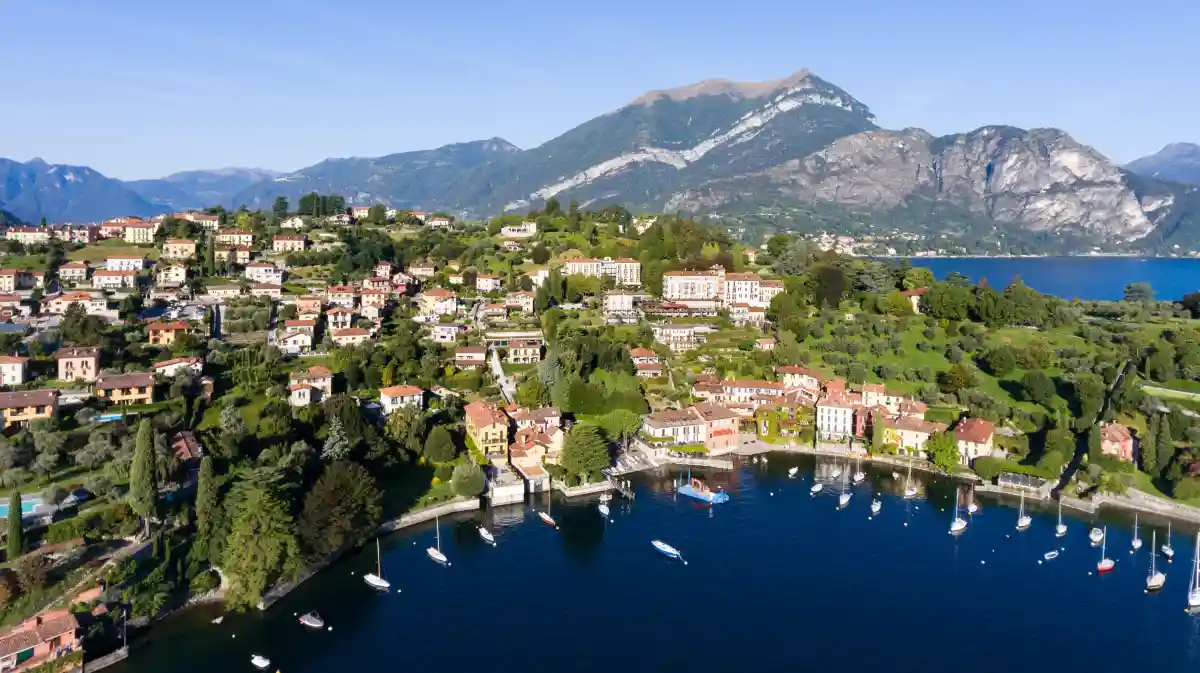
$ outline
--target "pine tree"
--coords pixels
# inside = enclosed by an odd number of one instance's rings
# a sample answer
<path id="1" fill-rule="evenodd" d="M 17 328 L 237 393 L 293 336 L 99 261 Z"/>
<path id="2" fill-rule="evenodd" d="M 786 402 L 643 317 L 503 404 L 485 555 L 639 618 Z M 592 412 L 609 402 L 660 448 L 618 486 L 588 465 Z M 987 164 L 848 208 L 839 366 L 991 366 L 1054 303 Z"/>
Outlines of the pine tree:
<path id="1" fill-rule="evenodd" d="M 1157 452 L 1155 466 L 1155 474 L 1163 474 L 1174 458 L 1175 450 L 1171 432 L 1169 417 L 1161 414 L 1157 428 L 1155 441 Z"/>
<path id="2" fill-rule="evenodd" d="M 153 446 L 153 433 L 151 423 L 147 418 L 139 423 L 132 464 L 130 468 L 129 501 L 133 512 L 143 519 L 145 534 L 149 535 L 150 519 L 155 514 L 155 501 L 157 492 L 155 480 L 156 476 L 156 467 Z"/>
<path id="3" fill-rule="evenodd" d="M 10 497 L 8 517 L 7 554 L 7 559 L 10 564 L 21 555 L 24 546 L 23 542 L 21 497 L 19 492 L 14 490 Z"/>
<path id="4" fill-rule="evenodd" d="M 1157 449 L 1156 444 L 1159 422 L 1159 416 L 1155 415 L 1150 418 L 1149 428 L 1147 432 L 1140 442 L 1139 447 L 1139 454 L 1143 472 L 1152 473 L 1157 464 Z"/>
<path id="5" fill-rule="evenodd" d="M 216 514 L 217 498 L 213 462 L 211 456 L 205 456 L 201 462 L 198 479 L 196 502 L 196 538 L 194 547 L 196 555 L 200 558 L 205 559 L 209 558 L 211 539 L 215 525 L 214 518 Z"/>
<path id="6" fill-rule="evenodd" d="M 328 435 L 324 444 L 321 456 L 323 460 L 343 460 L 347 457 L 351 447 L 341 422 L 339 418 L 335 417 L 330 423 Z"/>

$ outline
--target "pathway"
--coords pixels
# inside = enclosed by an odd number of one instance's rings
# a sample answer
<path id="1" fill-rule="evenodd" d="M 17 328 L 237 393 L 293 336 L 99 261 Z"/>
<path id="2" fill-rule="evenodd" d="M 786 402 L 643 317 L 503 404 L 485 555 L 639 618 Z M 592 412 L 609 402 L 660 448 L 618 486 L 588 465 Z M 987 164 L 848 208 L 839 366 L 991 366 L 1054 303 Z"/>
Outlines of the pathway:
<path id="1" fill-rule="evenodd" d="M 492 348 L 491 351 L 491 368 L 494 376 L 499 384 L 502 394 L 507 402 L 511 404 L 515 403 L 516 390 L 515 383 L 504 373 L 497 349 Z"/>

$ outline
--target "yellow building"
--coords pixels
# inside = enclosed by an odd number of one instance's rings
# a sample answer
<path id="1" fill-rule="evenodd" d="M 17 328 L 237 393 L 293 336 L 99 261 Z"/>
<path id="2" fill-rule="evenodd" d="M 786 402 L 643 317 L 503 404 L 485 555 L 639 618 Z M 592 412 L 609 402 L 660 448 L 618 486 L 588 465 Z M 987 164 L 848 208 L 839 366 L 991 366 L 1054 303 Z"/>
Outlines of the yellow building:
<path id="1" fill-rule="evenodd" d="M 493 405 L 477 400 L 467 405 L 464 410 L 466 418 L 465 426 L 468 435 L 479 449 L 491 460 L 497 461 L 501 464 L 505 461 L 509 444 L 508 435 L 508 417 Z"/>
<path id="2" fill-rule="evenodd" d="M 125 405 L 140 404 L 150 404 L 154 402 L 154 375 L 149 373 L 131 373 L 125 374 L 100 377 L 95 384 L 95 392 L 97 397 L 112 403 Z"/>
<path id="3" fill-rule="evenodd" d="M 32 421 L 43 420 L 53 418 L 57 409 L 58 390 L 50 389 L 0 393 L 0 411 L 3 415 L 4 427 L 20 426 L 25 425 Z"/>

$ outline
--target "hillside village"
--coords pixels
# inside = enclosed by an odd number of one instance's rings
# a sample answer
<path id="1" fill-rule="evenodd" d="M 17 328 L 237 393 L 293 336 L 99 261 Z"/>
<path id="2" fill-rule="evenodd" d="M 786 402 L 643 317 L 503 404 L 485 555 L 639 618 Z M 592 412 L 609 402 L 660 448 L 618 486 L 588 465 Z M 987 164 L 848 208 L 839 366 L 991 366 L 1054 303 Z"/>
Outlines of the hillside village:
<path id="1" fill-rule="evenodd" d="M 268 586 L 239 580 L 252 575 L 274 582 L 372 531 L 380 518 L 460 496 L 512 502 L 553 487 L 576 490 L 634 469 L 780 445 L 918 462 L 923 469 L 1057 481 L 1077 453 L 1088 459 L 1071 481 L 1081 493 L 1141 488 L 1183 500 L 1200 497 L 1200 458 L 1193 453 L 1199 429 L 1187 404 L 1142 394 L 1143 380 L 1178 389 L 1200 375 L 1192 354 L 1200 337 L 1188 308 L 1134 296 L 1129 302 L 1084 304 L 1043 296 L 1016 282 L 998 290 L 901 264 L 846 258 L 785 235 L 747 249 L 715 227 L 667 216 L 635 216 L 616 206 L 590 212 L 549 201 L 543 209 L 479 223 L 313 194 L 293 208 L 281 198 L 271 212 L 208 210 L 149 218 L 118 217 L 96 224 L 8 228 L 0 277 L 0 405 L 6 437 L 0 441 L 0 484 L 13 495 L 8 568 L 0 573 L 5 615 L 23 619 L 36 601 L 87 577 L 82 550 L 121 540 L 188 549 L 188 566 L 123 561 L 117 583 L 137 615 L 151 618 L 176 598 L 213 588 L 219 563 L 231 604 L 254 605 Z M 245 557 L 235 552 L 270 515 L 298 530 L 285 545 L 291 556 Z M 342 492 L 356 494 L 338 507 L 360 526 L 348 532 L 317 513 Z M 42 549 L 63 544 L 74 550 L 47 560 Z"/>

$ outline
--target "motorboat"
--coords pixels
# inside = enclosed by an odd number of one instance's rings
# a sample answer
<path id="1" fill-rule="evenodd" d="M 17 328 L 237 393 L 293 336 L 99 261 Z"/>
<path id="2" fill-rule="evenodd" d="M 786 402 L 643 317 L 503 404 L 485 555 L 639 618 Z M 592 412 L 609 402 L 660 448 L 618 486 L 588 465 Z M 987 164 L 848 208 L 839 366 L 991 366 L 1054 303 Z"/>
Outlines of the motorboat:
<path id="1" fill-rule="evenodd" d="M 298 621 L 304 626 L 315 629 L 320 629 L 324 627 L 324 620 L 314 611 L 301 616 Z"/>
<path id="2" fill-rule="evenodd" d="M 871 504 L 870 510 L 872 515 L 876 515 L 881 511 L 882 505 L 881 501 L 877 498 L 874 498 Z"/>
<path id="3" fill-rule="evenodd" d="M 251 656 L 250 663 L 256 668 L 260 670 L 266 670 L 270 665 L 270 661 L 267 657 L 257 654 Z"/>
<path id="4" fill-rule="evenodd" d="M 728 494 L 720 490 L 714 491 L 700 480 L 691 477 L 689 472 L 688 482 L 677 485 L 676 492 L 682 495 L 711 504 L 719 504 L 728 502 L 730 498 Z"/>
<path id="5" fill-rule="evenodd" d="M 794 467 L 789 468 L 788 473 L 789 478 L 794 478 L 798 472 L 799 468 L 794 466 Z"/>
<path id="6" fill-rule="evenodd" d="M 386 591 L 390 590 L 390 584 L 383 576 L 381 561 L 380 545 L 377 537 L 377 570 L 375 574 L 368 573 L 363 576 L 365 582 L 370 586 L 379 590 Z"/>
<path id="7" fill-rule="evenodd" d="M 537 513 L 540 519 L 545 523 L 553 527 L 557 528 L 557 524 L 555 520 L 550 516 L 550 514 L 544 511 L 538 511 Z"/>
<path id="8" fill-rule="evenodd" d="M 660 540 L 653 540 L 651 543 L 654 548 L 661 553 L 669 558 L 676 559 L 683 561 L 685 565 L 687 564 L 686 560 L 683 560 L 681 553 L 674 547 Z"/>
<path id="9" fill-rule="evenodd" d="M 609 517 L 611 513 L 610 507 L 605 503 L 601 502 L 603 503 L 599 503 L 597 509 L 601 513 L 603 517 Z"/>
<path id="10" fill-rule="evenodd" d="M 1089 532 L 1089 538 L 1092 544 L 1100 544 L 1103 540 L 1105 536 L 1105 532 L 1101 528 L 1095 527 Z"/>
<path id="11" fill-rule="evenodd" d="M 482 526 L 478 528 L 478 532 L 481 538 L 486 542 L 494 546 L 496 545 L 495 539 L 491 532 L 486 529 L 487 528 Z"/>

